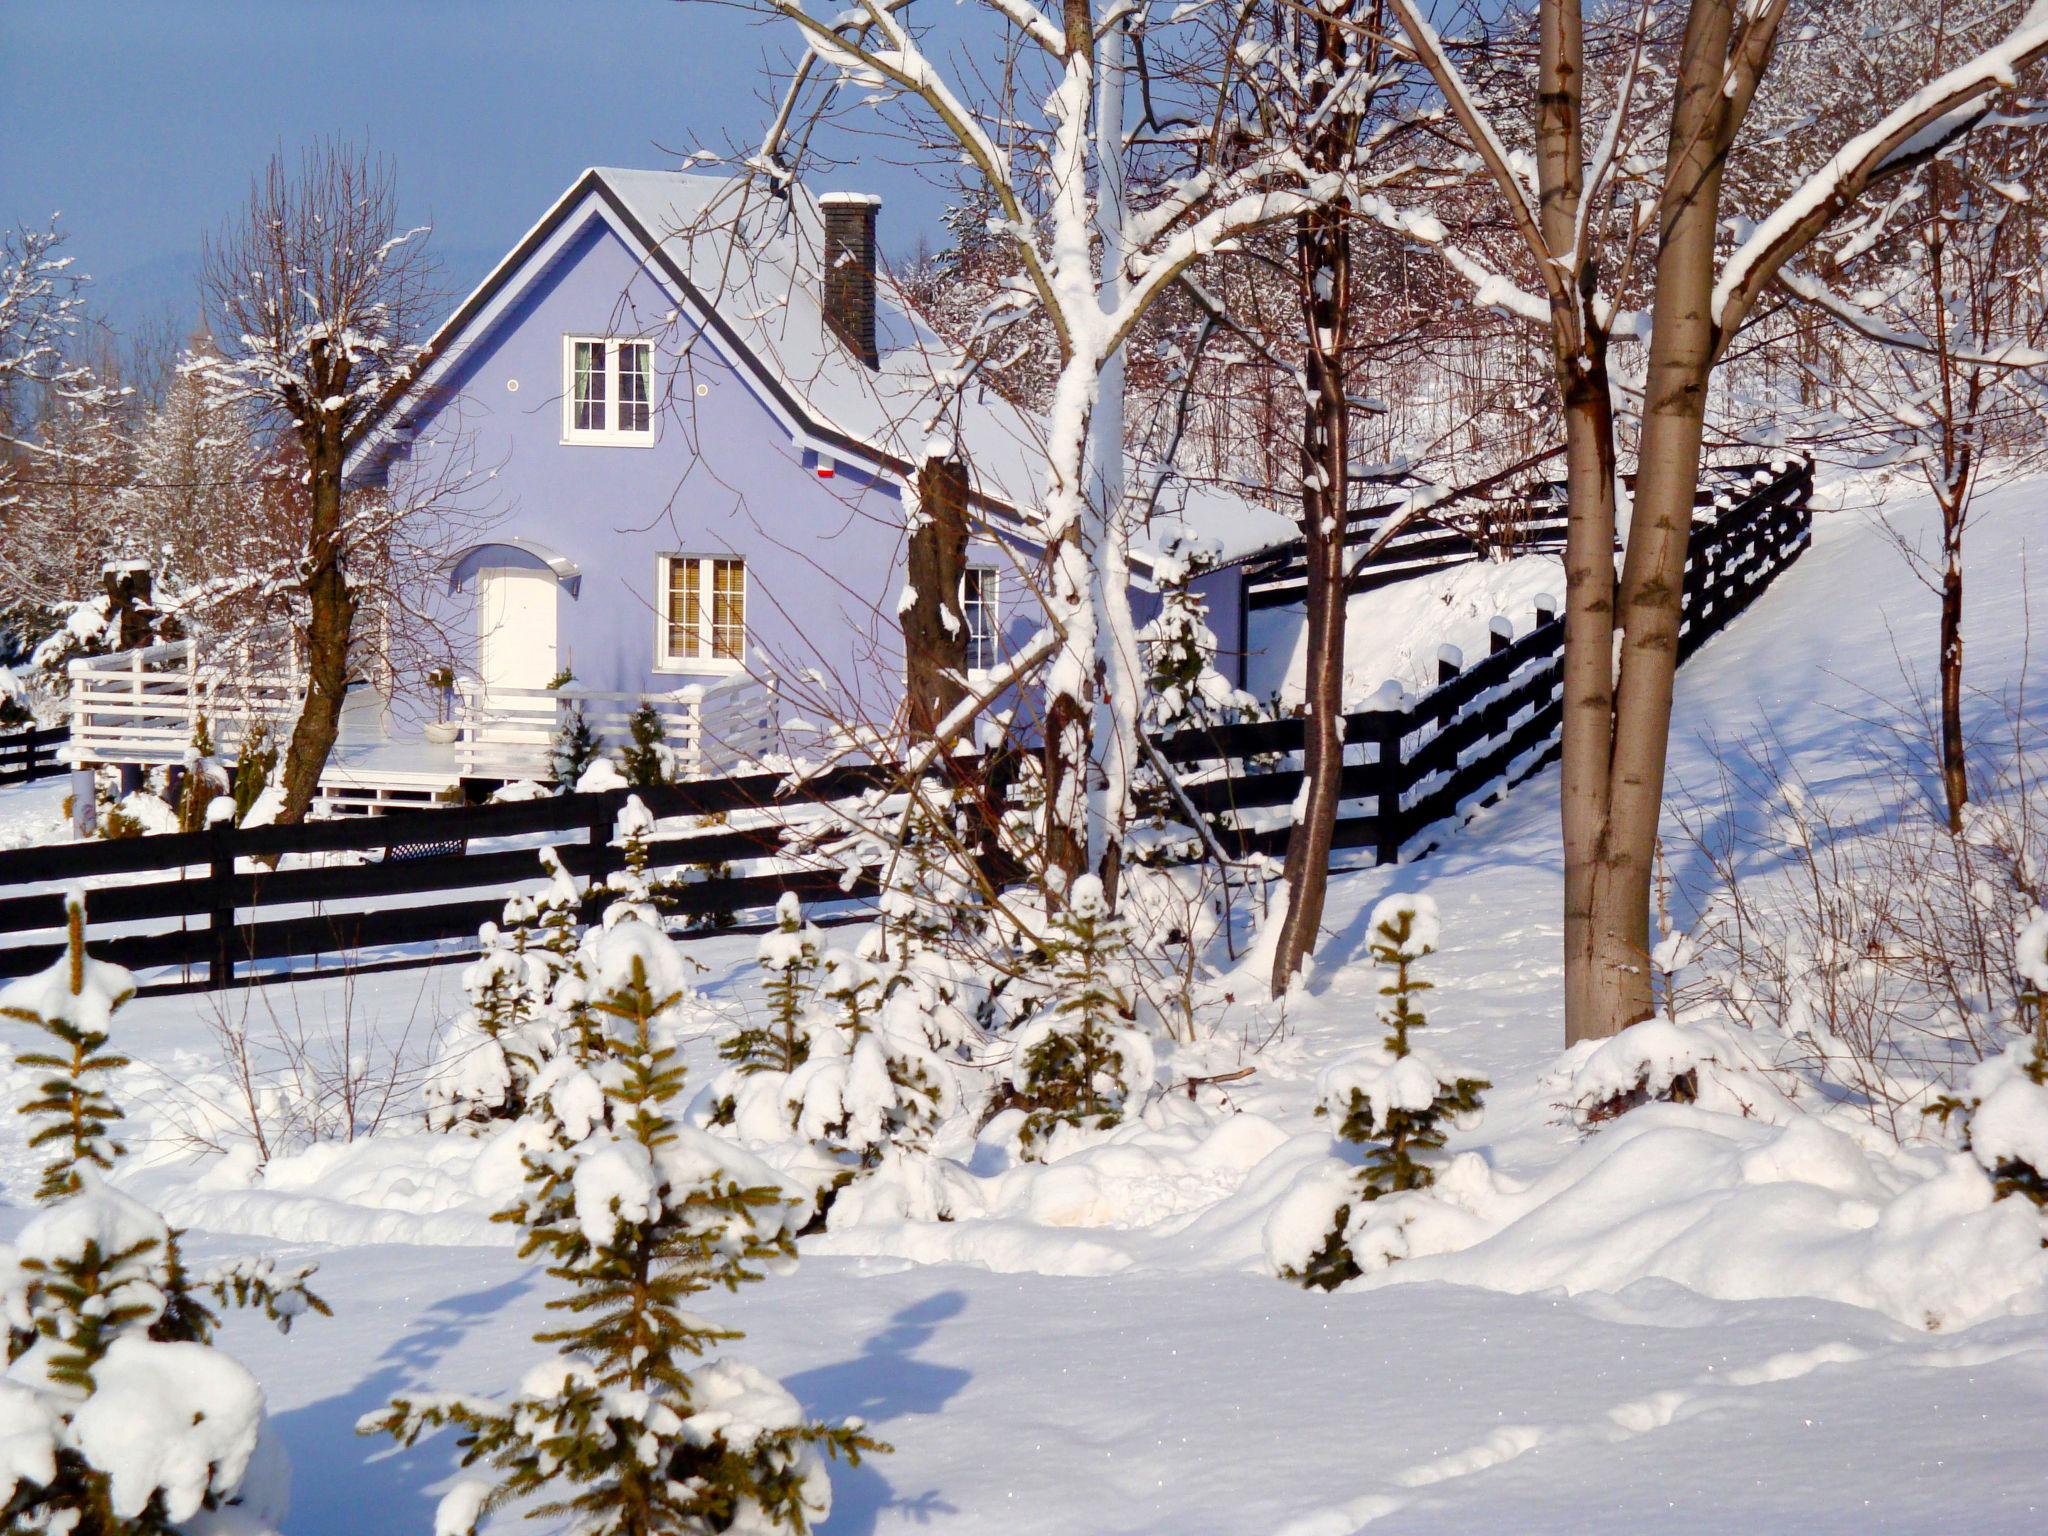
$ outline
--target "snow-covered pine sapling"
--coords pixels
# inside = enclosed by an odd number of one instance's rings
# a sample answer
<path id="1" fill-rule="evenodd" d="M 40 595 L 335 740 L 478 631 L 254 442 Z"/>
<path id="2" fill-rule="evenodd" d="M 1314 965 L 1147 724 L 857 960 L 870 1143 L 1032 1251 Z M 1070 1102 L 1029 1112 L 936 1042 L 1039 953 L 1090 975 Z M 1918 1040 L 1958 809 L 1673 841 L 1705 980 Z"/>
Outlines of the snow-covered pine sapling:
<path id="1" fill-rule="evenodd" d="M 120 1154 L 104 1131 L 119 1115 L 98 1079 L 119 1062 L 104 1050 L 113 1017 L 135 993 L 130 973 L 85 954 L 82 898 L 68 899 L 67 954 L 49 969 L 0 989 L 0 1016 L 40 1028 L 64 1049 L 23 1055 L 57 1072 L 28 1109 L 62 1133 L 35 1139 L 55 1151 L 37 1197 L 44 1207 L 0 1253 L 0 1319 L 4 1317 L 9 1367 L 0 1403 L 6 1409 L 5 1448 L 0 1464 L 0 1529 L 94 1536 L 160 1536 L 238 1500 L 264 1416 L 261 1390 L 247 1371 L 209 1345 L 216 1320 L 207 1303 L 259 1306 L 283 1329 L 304 1312 L 329 1310 L 306 1286 L 314 1267 L 281 1270 L 264 1260 L 244 1260 L 195 1279 L 185 1266 L 177 1234 L 158 1213 L 102 1180 Z M 270 1531 L 283 1510 L 239 1505 L 233 1529 L 253 1536 Z"/>
<path id="2" fill-rule="evenodd" d="M 1207 624 L 1207 600 L 1194 589 L 1194 582 L 1214 567 L 1221 553 L 1218 543 L 1186 534 L 1175 534 L 1165 539 L 1154 565 L 1161 599 L 1158 614 L 1136 635 L 1148 673 L 1142 719 L 1147 731 L 1164 734 L 1190 726 L 1227 723 L 1258 711 L 1256 699 L 1232 686 L 1214 665 L 1219 643 Z"/>
<path id="3" fill-rule="evenodd" d="M 1403 1190 L 1425 1188 L 1434 1181 L 1435 1169 L 1428 1157 L 1443 1147 L 1449 1124 L 1478 1114 L 1488 1080 L 1463 1074 L 1410 1043 L 1410 1034 L 1428 1022 L 1417 998 L 1434 985 L 1415 976 L 1412 966 L 1438 949 L 1441 929 L 1435 902 L 1424 895 L 1397 895 L 1383 899 L 1372 913 L 1370 951 L 1382 969 L 1377 1018 L 1389 1029 L 1376 1059 L 1364 1059 L 1348 1070 L 1340 1066 L 1327 1083 L 1325 1109 L 1341 1117 L 1340 1136 L 1369 1149 L 1361 1169 L 1361 1188 L 1367 1200 Z"/>
<path id="4" fill-rule="evenodd" d="M 34 1122 L 28 1147 L 53 1153 L 37 1189 L 37 1200 L 46 1202 L 79 1192 L 82 1169 L 110 1170 L 125 1150 L 113 1140 L 111 1128 L 121 1117 L 108 1092 L 107 1080 L 129 1062 L 108 1048 L 112 1015 L 134 995 L 133 981 L 125 970 L 91 959 L 84 946 L 84 896 L 74 891 L 65 897 L 67 950 L 64 960 L 34 980 L 42 986 L 18 983 L 7 989 L 8 1002 L 0 1002 L 0 1016 L 39 1027 L 51 1042 L 48 1049 L 20 1052 L 17 1064 L 46 1073 L 21 1111 Z"/>
<path id="5" fill-rule="evenodd" d="M 265 724 L 258 722 L 250 725 L 238 746 L 231 790 L 235 826 L 243 825 L 258 801 L 269 787 L 277 766 L 278 750 Z"/>
<path id="6" fill-rule="evenodd" d="M 1448 1126 L 1477 1116 L 1488 1081 L 1465 1073 L 1414 1044 L 1410 1036 L 1428 1023 L 1418 999 L 1434 985 L 1415 975 L 1414 966 L 1439 948 L 1441 928 L 1437 906 L 1427 895 L 1397 894 L 1380 900 L 1370 917 L 1370 951 L 1380 968 L 1377 1019 L 1388 1031 L 1380 1044 L 1327 1068 L 1318 1086 L 1318 1112 L 1335 1118 L 1341 1138 L 1365 1150 L 1351 1185 L 1359 1204 L 1429 1187 L 1436 1178 L 1436 1156 L 1445 1144 Z M 1304 1263 L 1281 1268 L 1282 1276 L 1310 1288 L 1331 1289 L 1362 1272 L 1352 1245 L 1358 1227 L 1352 1202 L 1337 1206 L 1328 1235 Z"/>
<path id="7" fill-rule="evenodd" d="M 675 1109 L 684 1078 L 668 1014 L 685 994 L 680 957 L 671 941 L 645 924 L 625 923 L 601 936 L 595 950 L 607 1057 L 598 1073 L 609 1112 L 563 1130 L 557 1147 L 529 1156 L 524 1194 L 502 1217 L 523 1229 L 522 1256 L 540 1255 L 566 1291 L 548 1302 L 562 1324 L 536 1336 L 560 1356 L 535 1367 L 507 1401 L 441 1393 L 402 1398 L 359 1422 L 360 1433 L 390 1433 L 407 1445 L 443 1425 L 461 1429 L 462 1463 L 495 1468 L 496 1482 L 464 1481 L 445 1498 L 436 1522 L 442 1536 L 462 1536 L 504 1504 L 537 1495 L 536 1516 L 568 1516 L 577 1536 L 706 1536 L 719 1532 L 807 1531 L 830 1511 L 828 1457 L 884 1451 L 854 1420 L 834 1427 L 810 1421 L 780 1383 L 735 1360 L 700 1361 L 715 1347 L 740 1337 L 688 1310 L 690 1298 L 714 1287 L 735 1289 L 794 1259 L 793 1234 L 808 1212 L 808 1201 L 740 1149 L 682 1123 Z"/>
<path id="8" fill-rule="evenodd" d="M 635 920 L 660 925 L 660 903 L 666 883 L 653 873 L 648 840 L 656 828 L 656 819 L 637 795 L 629 797 L 615 821 L 622 866 L 607 877 L 608 903 L 601 917 L 604 928 L 625 920 Z"/>
<path id="9" fill-rule="evenodd" d="M 722 1042 L 719 1055 L 746 1075 L 764 1072 L 793 1073 L 809 1055 L 810 1037 L 806 1016 L 815 988 L 815 978 L 822 956 L 822 933 L 804 918 L 796 895 L 785 892 L 777 903 L 775 928 L 761 938 L 757 960 L 766 977 L 763 988 L 767 1006 L 767 1023 L 746 1025 Z"/>
<path id="10" fill-rule="evenodd" d="M 1027 1112 L 1019 1134 L 1025 1157 L 1041 1157 L 1057 1128 L 1102 1129 L 1119 1124 L 1132 1098 L 1150 1084 L 1154 1063 L 1149 1040 L 1128 1025 L 1134 1005 L 1126 973 L 1127 932 L 1121 919 L 1111 912 L 1100 879 L 1086 874 L 1073 883 L 1066 905 L 1053 919 L 1043 945 L 1048 972 L 1046 996 L 1035 1016 L 1015 1035 L 1011 1085 Z"/>
<path id="11" fill-rule="evenodd" d="M 1925 1111 L 1945 1123 L 1961 1120 L 1965 1147 L 1991 1177 L 1997 1197 L 2020 1196 L 2048 1210 L 2048 911 L 2036 909 L 2020 931 L 2015 946 L 2015 966 L 2020 982 L 2016 995 L 2022 1038 L 2003 1052 L 1978 1064 L 1967 1077 L 1967 1098 L 1944 1094 Z"/>

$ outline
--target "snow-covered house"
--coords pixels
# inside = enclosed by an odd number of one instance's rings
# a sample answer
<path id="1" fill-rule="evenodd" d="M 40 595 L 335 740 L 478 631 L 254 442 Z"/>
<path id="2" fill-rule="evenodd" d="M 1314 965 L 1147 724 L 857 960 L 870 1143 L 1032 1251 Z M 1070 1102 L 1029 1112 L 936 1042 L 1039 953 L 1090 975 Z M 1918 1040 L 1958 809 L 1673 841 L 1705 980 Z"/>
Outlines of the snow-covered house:
<path id="1" fill-rule="evenodd" d="M 989 666 L 1039 624 L 1029 584 L 1040 557 L 1027 511 L 1043 488 L 1043 425 L 955 370 L 955 355 L 914 318 L 874 261 L 877 199 L 700 174 L 593 168 L 578 179 L 434 334 L 413 385 L 385 403 L 351 447 L 349 481 L 402 496 L 449 480 L 451 458 L 489 474 L 490 526 L 446 548 L 443 624 L 454 678 L 445 725 L 420 718 L 418 679 L 368 680 L 353 699 L 334 774 L 367 782 L 403 763 L 407 782 L 532 775 L 558 713 L 574 701 L 615 726 L 646 695 L 673 714 L 671 736 L 758 726 L 764 687 L 821 678 L 873 720 L 893 715 L 904 684 L 897 601 L 905 586 L 907 489 L 935 438 L 948 442 L 969 467 L 971 533 L 964 601 L 970 666 Z M 1246 607 L 1238 563 L 1290 539 L 1292 520 L 1215 491 L 1173 486 L 1147 539 L 1185 528 L 1219 545 L 1223 565 L 1201 578 L 1227 670 L 1243 675 Z M 1150 564 L 1139 549 L 1140 617 L 1150 601 Z"/>

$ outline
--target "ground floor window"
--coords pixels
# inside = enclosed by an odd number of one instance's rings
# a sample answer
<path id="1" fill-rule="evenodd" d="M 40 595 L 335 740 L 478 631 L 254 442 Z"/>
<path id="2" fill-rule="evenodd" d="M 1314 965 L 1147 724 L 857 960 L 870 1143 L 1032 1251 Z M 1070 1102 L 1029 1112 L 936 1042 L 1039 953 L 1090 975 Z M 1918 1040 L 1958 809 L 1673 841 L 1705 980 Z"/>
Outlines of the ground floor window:
<path id="1" fill-rule="evenodd" d="M 670 555 L 661 557 L 661 602 L 657 661 L 663 665 L 737 665 L 744 659 L 746 582 L 744 561 L 731 557 Z"/>

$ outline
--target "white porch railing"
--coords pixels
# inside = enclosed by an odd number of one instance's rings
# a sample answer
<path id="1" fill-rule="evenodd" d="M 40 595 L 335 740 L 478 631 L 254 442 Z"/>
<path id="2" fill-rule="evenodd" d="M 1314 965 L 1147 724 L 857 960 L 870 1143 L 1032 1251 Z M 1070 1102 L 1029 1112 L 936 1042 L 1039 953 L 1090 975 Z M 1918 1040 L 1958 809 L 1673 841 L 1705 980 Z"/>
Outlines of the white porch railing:
<path id="1" fill-rule="evenodd" d="M 701 777 L 739 770 L 769 752 L 775 739 L 777 707 L 774 685 L 740 675 L 732 679 L 682 687 L 664 694 L 596 691 L 569 687 L 558 689 L 487 688 L 474 680 L 458 680 L 456 760 L 464 777 L 549 779 L 556 740 L 578 710 L 609 754 L 631 743 L 629 720 L 640 708 L 651 705 L 663 721 L 665 743 L 675 754 L 678 777 Z"/>
<path id="2" fill-rule="evenodd" d="M 260 635 L 218 652 L 187 639 L 69 663 L 69 757 L 74 763 L 163 764 L 181 760 L 203 714 L 218 753 L 229 755 L 259 723 L 280 742 L 296 717 L 304 691 L 303 676 L 293 661 L 289 644 Z"/>
<path id="3" fill-rule="evenodd" d="M 330 763 L 330 773 L 357 789 L 390 781 L 412 789 L 452 786 L 458 778 L 541 779 L 551 778 L 553 749 L 562 726 L 579 710 L 610 753 L 630 742 L 630 716 L 647 704 L 659 712 L 680 776 L 697 777 L 734 771 L 769 753 L 776 739 L 777 699 L 773 683 L 737 676 L 655 694 L 563 689 L 489 689 L 471 679 L 458 680 L 454 739 L 385 736 L 380 724 L 373 740 L 343 738 L 345 763 Z M 229 756 L 259 723 L 281 748 L 300 707 L 305 684 L 287 639 L 258 636 L 225 650 L 188 639 L 70 663 L 70 758 L 74 764 L 176 765 L 184 756 L 204 715 L 218 755 Z"/>

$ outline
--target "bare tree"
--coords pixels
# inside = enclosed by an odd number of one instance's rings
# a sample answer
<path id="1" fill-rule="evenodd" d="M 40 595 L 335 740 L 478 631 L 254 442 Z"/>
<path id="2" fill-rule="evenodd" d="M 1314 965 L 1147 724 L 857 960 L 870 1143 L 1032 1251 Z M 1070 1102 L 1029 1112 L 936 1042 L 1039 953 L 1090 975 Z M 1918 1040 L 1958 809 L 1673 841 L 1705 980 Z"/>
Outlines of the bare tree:
<path id="1" fill-rule="evenodd" d="M 1978 494 L 1987 484 L 2038 464 L 2048 440 L 2048 227 L 2039 200 L 2047 193 L 2048 145 L 2029 127 L 2041 104 L 2022 101 L 1905 179 L 1889 200 L 1892 206 L 1845 225 L 1835 251 L 1786 280 L 1813 308 L 1837 321 L 1859 345 L 1850 366 L 1828 369 L 1826 383 L 1847 415 L 1923 476 L 1939 511 L 1940 528 L 1931 549 L 1895 523 L 1891 530 L 1911 568 L 1939 600 L 1937 752 L 1950 831 L 1961 832 L 1971 792 L 1963 715 L 1964 538 Z M 1870 68 L 1893 86 L 1971 52 L 1999 7 L 1984 0 L 1937 0 L 1933 8 L 1878 0 L 1888 44 Z"/>
<path id="2" fill-rule="evenodd" d="M 1608 1036 L 1652 1012 L 1648 942 L 1650 886 L 1668 750 L 1685 564 L 1713 373 L 1762 297 L 1810 246 L 1873 187 L 1915 169 L 1985 121 L 2013 73 L 2048 52 L 2048 0 L 2034 0 L 2010 32 L 1867 122 L 1738 240 L 1729 240 L 1722 194 L 1730 160 L 1776 50 L 1790 0 L 1689 0 L 1675 32 L 1645 3 L 1602 36 L 1621 61 L 1609 99 L 1589 98 L 1587 32 L 1580 0 L 1538 0 L 1536 64 L 1528 79 L 1534 175 L 1500 121 L 1469 85 L 1460 47 L 1441 36 L 1417 0 L 1392 0 L 1410 51 L 1427 70 L 1507 207 L 1540 293 L 1465 256 L 1461 265 L 1486 297 L 1548 328 L 1566 423 L 1569 502 L 1562 806 L 1565 862 L 1566 1040 Z M 1645 284 L 1650 336 L 1642 384 L 1641 435 L 1626 557 L 1617 586 L 1612 560 L 1616 527 L 1614 390 L 1607 355 L 1618 321 L 1639 318 L 1630 285 Z"/>
<path id="3" fill-rule="evenodd" d="M 1343 775 L 1344 647 L 1351 570 L 1349 544 L 1353 401 L 1349 375 L 1350 326 L 1355 300 L 1351 209 L 1338 202 L 1307 209 L 1296 219 L 1295 252 L 1304 360 L 1300 521 L 1306 557 L 1306 645 L 1304 691 L 1304 794 L 1296 809 L 1285 855 L 1286 904 L 1274 952 L 1271 986 L 1281 996 L 1313 948 L 1320 930 Z M 1382 0 L 1347 0 L 1315 9 L 1312 22 L 1283 13 L 1282 26 L 1290 33 L 1305 30 L 1310 57 L 1297 132 L 1309 174 L 1352 177 L 1377 92 L 1389 79 Z"/>
<path id="4" fill-rule="evenodd" d="M 1230 93 L 1258 71 L 1257 55 L 1234 56 L 1230 31 L 1197 14 L 1158 18 L 1116 3 L 1064 0 L 1055 14 L 1028 0 L 984 0 L 985 22 L 999 29 L 1008 53 L 1001 86 L 984 98 L 937 61 L 938 32 L 914 31 L 891 0 L 864 0 L 843 16 L 819 17 L 798 0 L 761 0 L 800 28 L 812 55 L 845 79 L 913 111 L 947 161 L 968 166 L 995 207 L 990 224 L 1019 273 L 1009 309 L 1034 305 L 1051 330 L 1059 362 L 1050 397 L 1044 490 L 1036 521 L 1049 556 L 1043 590 L 1053 657 L 1045 678 L 1045 878 L 1055 899 L 1071 877 L 1092 867 L 1114 893 L 1143 750 L 1139 721 L 1143 676 L 1129 601 L 1132 535 L 1140 510 L 1125 484 L 1127 342 L 1149 311 L 1222 246 L 1342 195 L 1342 176 L 1305 174 L 1292 144 L 1263 138 L 1258 116 L 1231 110 Z M 777 165 L 786 110 L 761 161 Z M 1192 109 L 1181 115 L 1161 107 L 1155 92 Z"/>
<path id="5" fill-rule="evenodd" d="M 336 737 L 350 671 L 350 649 L 365 590 L 357 567 L 375 560 L 375 542 L 346 509 L 342 476 L 345 451 L 354 432 L 390 393 L 410 379 L 420 354 L 412 338 L 422 317 L 431 273 L 420 228 L 401 228 L 390 162 L 337 142 L 305 150 L 295 173 L 276 155 L 252 184 L 247 206 L 206 249 L 204 282 L 224 339 L 219 353 L 197 355 L 190 365 L 222 402 L 240 404 L 271 436 L 291 442 L 306 492 L 303 537 L 293 551 L 293 581 L 305 604 L 305 696 L 282 767 L 282 823 L 305 818 Z"/>

